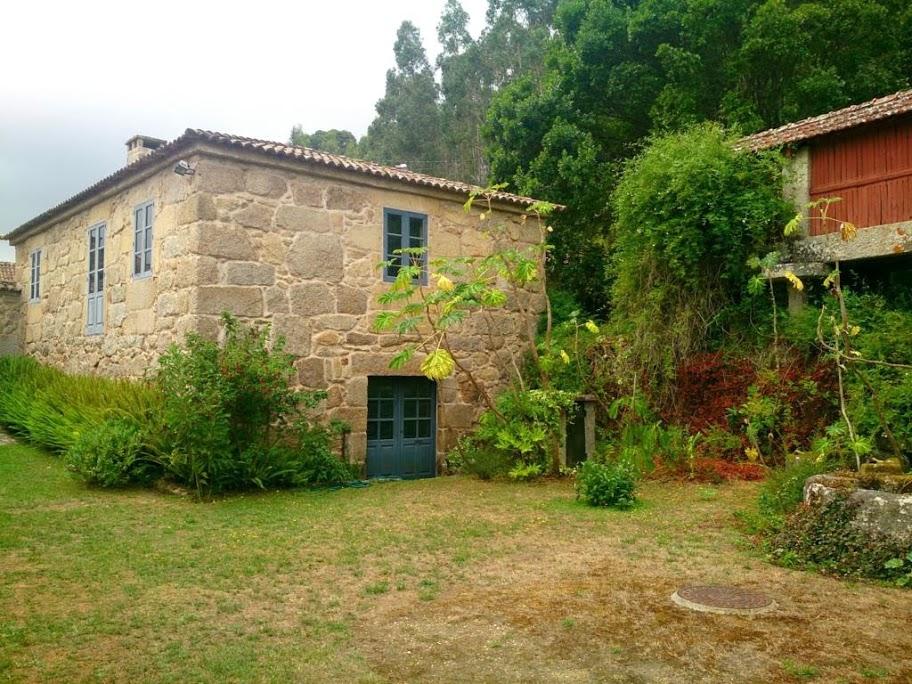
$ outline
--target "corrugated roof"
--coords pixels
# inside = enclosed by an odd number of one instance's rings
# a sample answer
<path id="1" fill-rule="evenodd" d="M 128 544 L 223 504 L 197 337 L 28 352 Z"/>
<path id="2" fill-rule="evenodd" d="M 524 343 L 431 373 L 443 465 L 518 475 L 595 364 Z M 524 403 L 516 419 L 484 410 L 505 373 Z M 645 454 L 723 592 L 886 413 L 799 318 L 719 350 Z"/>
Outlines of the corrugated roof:
<path id="1" fill-rule="evenodd" d="M 198 129 L 188 129 L 183 134 L 133 163 L 122 168 L 11 231 L 5 238 L 15 238 L 33 228 L 45 223 L 74 206 L 100 192 L 134 176 L 183 151 L 195 143 L 205 143 L 240 150 L 246 150 L 276 158 L 336 169 L 344 172 L 375 177 L 452 193 L 465 198 L 478 187 L 467 183 L 435 177 L 408 170 L 323 152 L 310 148 Z M 536 203 L 536 199 L 504 192 L 497 192 L 492 196 L 495 201 L 526 208 Z"/>
<path id="2" fill-rule="evenodd" d="M 16 264 L 11 262 L 0 261 L 0 290 L 15 290 L 19 289 L 16 276 Z"/>
<path id="3" fill-rule="evenodd" d="M 737 146 L 752 150 L 760 150 L 806 140 L 912 112 L 912 90 L 905 90 L 890 95 L 812 117 L 754 134 L 741 139 Z"/>

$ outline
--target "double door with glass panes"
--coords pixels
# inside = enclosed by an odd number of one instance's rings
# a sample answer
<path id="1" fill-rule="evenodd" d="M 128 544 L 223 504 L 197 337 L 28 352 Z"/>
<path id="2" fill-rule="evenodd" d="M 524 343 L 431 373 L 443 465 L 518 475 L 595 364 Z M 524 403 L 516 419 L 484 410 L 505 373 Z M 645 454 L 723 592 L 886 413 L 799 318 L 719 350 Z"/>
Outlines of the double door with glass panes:
<path id="1" fill-rule="evenodd" d="M 415 478 L 432 477 L 436 475 L 436 388 L 434 383 L 422 377 L 369 377 L 368 384 L 367 462 L 367 473 L 369 477 L 388 477 Z"/>

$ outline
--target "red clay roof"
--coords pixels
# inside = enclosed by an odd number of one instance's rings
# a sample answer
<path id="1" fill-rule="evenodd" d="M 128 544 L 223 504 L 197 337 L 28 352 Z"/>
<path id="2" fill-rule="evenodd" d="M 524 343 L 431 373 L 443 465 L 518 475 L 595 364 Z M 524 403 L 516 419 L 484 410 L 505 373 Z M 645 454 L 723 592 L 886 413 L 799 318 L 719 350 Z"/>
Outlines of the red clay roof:
<path id="1" fill-rule="evenodd" d="M 808 118 L 754 134 L 741 139 L 738 145 L 744 149 L 759 150 L 798 142 L 912 112 L 912 90 L 905 90 L 893 94 L 813 117 Z"/>
<path id="2" fill-rule="evenodd" d="M 18 289 L 18 285 L 16 277 L 16 267 L 14 263 L 10 262 L 0 261 L 0 290 Z"/>
<path id="3" fill-rule="evenodd" d="M 15 238 L 46 222 L 70 208 L 100 192 L 149 168 L 197 143 L 207 143 L 228 148 L 250 151 L 277 158 L 336 169 L 341 171 L 391 180 L 415 186 L 420 186 L 460 195 L 463 199 L 479 188 L 470 184 L 431 176 L 404 169 L 386 166 L 375 163 L 327 153 L 305 147 L 197 129 L 187 129 L 181 136 L 161 146 L 146 156 L 124 167 L 11 231 L 5 238 Z M 527 208 L 536 203 L 535 199 L 504 192 L 497 192 L 492 197 L 495 201 Z"/>

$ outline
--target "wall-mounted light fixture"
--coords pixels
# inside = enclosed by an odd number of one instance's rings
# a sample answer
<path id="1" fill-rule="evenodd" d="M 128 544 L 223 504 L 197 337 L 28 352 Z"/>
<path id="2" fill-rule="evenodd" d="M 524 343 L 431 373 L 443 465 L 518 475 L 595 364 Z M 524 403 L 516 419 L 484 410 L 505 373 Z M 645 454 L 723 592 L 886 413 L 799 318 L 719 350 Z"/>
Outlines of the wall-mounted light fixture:
<path id="1" fill-rule="evenodd" d="M 181 176 L 191 176 L 196 173 L 195 169 L 185 160 L 179 160 L 175 165 L 173 169 L 174 173 Z"/>

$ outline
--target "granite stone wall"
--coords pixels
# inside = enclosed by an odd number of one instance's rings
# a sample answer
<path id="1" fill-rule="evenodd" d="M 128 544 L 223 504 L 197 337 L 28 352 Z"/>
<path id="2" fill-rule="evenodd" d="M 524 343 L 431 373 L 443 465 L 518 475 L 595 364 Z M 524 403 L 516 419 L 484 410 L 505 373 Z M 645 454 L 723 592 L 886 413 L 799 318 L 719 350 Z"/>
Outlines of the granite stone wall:
<path id="1" fill-rule="evenodd" d="M 16 244 L 18 280 L 22 289 L 24 351 L 40 360 L 73 372 L 139 377 L 153 366 L 159 354 L 172 342 L 181 339 L 183 333 L 194 328 L 197 321 L 187 313 L 191 290 L 205 274 L 199 272 L 199 260 L 184 250 L 183 226 L 195 220 L 191 183 L 165 168 L 148 178 L 91 205 Z M 106 224 L 104 323 L 103 335 L 87 335 L 87 310 L 88 229 L 102 221 Z M 136 206 L 150 200 L 154 202 L 153 275 L 136 279 L 132 274 L 133 211 Z M 30 254 L 37 249 L 41 249 L 40 301 L 28 302 Z"/>
<path id="2" fill-rule="evenodd" d="M 326 416 L 347 421 L 353 426 L 347 449 L 355 460 L 363 460 L 366 449 L 367 381 L 370 375 L 419 375 L 420 355 L 404 369 L 390 370 L 389 363 L 404 342 L 395 334 L 376 334 L 370 326 L 380 308 L 376 298 L 387 289 L 377 265 L 382 260 L 383 208 L 427 214 L 429 258 L 488 255 L 497 244 L 531 245 L 539 242 L 539 227 L 524 223 L 516 211 L 496 211 L 482 223 L 477 212 L 466 214 L 461 198 L 424 194 L 397 183 L 354 184 L 349 176 L 308 174 L 278 165 L 269 167 L 240 156 L 236 158 L 202 158 L 197 168 L 195 189 L 199 220 L 188 229 L 189 251 L 197 257 L 209 279 L 191 291 L 189 314 L 199 318 L 202 329 L 214 331 L 219 312 L 226 309 L 246 320 L 271 322 L 275 333 L 285 337 L 288 351 L 295 355 L 301 386 L 327 390 Z M 452 337 L 460 359 L 489 391 L 496 392 L 510 380 L 514 359 L 521 364 L 524 347 L 522 339 L 526 326 L 514 302 L 510 310 L 491 319 L 470 321 Z M 442 458 L 460 433 L 471 427 L 483 405 L 474 388 L 465 380 L 449 379 L 438 384 L 438 456 Z M 505 226 L 507 234 L 498 241 L 484 231 L 486 226 Z M 540 297 L 532 305 L 540 311 Z"/>
<path id="3" fill-rule="evenodd" d="M 19 291 L 5 288 L 0 283 L 0 356 L 17 354 L 21 352 L 21 300 Z"/>

